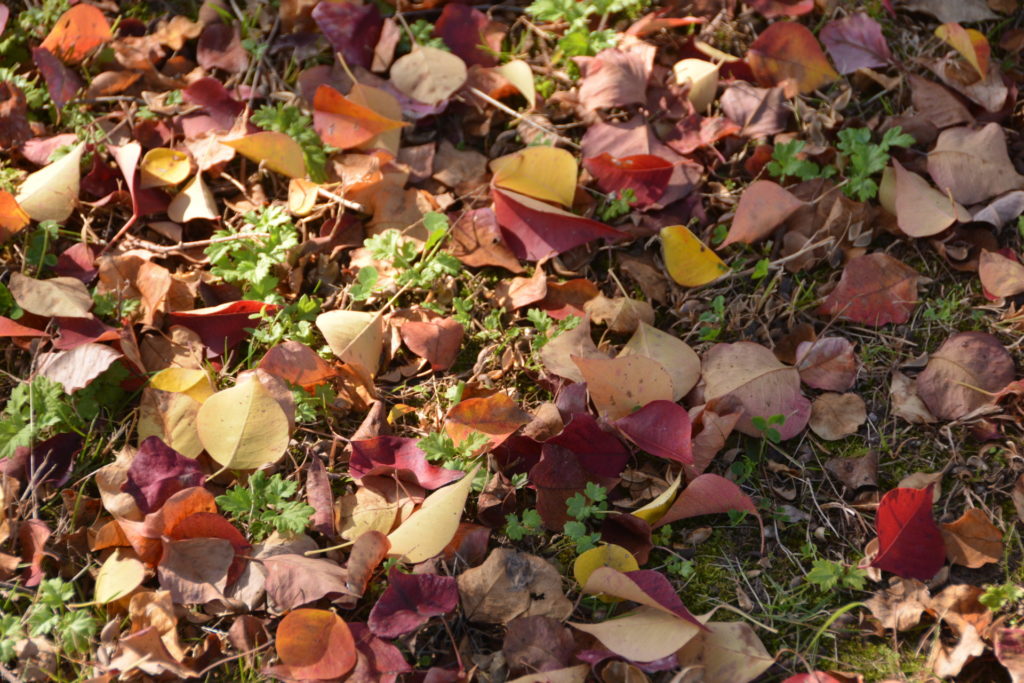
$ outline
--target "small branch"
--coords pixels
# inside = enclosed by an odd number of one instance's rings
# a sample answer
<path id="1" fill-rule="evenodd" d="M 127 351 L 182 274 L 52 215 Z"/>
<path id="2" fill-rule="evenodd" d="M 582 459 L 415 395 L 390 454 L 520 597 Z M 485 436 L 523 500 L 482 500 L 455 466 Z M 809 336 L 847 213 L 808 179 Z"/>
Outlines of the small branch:
<path id="1" fill-rule="evenodd" d="M 188 242 L 184 242 L 174 245 L 158 245 L 148 241 L 135 238 L 134 241 L 144 248 L 155 253 L 164 254 L 168 254 L 198 248 L 203 248 L 211 245 L 216 244 L 251 238 L 256 239 L 269 238 L 271 234 L 260 232 L 245 232 L 232 235 Z"/>
<path id="2" fill-rule="evenodd" d="M 346 199 L 343 197 L 318 186 L 317 191 L 318 195 L 332 200 L 351 210 L 366 214 L 373 213 L 362 205 L 356 202 Z"/>
<path id="3" fill-rule="evenodd" d="M 555 131 L 546 127 L 523 114 L 517 112 L 506 105 L 484 93 L 475 87 L 469 87 L 468 91 L 482 100 L 513 117 L 513 120 L 521 120 L 531 126 L 553 137 L 558 141 L 576 150 L 582 149 L 578 144 Z"/>

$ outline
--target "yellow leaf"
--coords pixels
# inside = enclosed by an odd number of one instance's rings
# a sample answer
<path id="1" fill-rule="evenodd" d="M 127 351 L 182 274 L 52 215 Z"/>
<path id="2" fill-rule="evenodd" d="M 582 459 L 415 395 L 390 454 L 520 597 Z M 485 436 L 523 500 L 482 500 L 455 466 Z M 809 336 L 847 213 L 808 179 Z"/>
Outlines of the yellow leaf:
<path id="1" fill-rule="evenodd" d="M 186 153 L 168 148 L 155 148 L 148 151 L 140 163 L 141 183 L 141 188 L 148 188 L 179 184 L 187 178 L 191 169 L 189 157 Z"/>
<path id="2" fill-rule="evenodd" d="M 20 207 L 35 221 L 53 220 L 63 222 L 70 216 L 76 205 L 79 192 L 81 175 L 79 166 L 84 150 L 85 142 L 78 144 L 63 157 L 26 177 L 19 188 L 16 200 Z"/>
<path id="3" fill-rule="evenodd" d="M 642 507 L 632 512 L 632 514 L 646 521 L 652 525 L 662 518 L 675 500 L 682 478 L 677 477 L 664 492 Z"/>
<path id="4" fill-rule="evenodd" d="M 697 239 L 684 225 L 662 227 L 661 234 L 664 261 L 669 274 L 675 282 L 683 286 L 692 287 L 703 285 L 713 281 L 729 271 L 728 266 L 709 248 Z"/>
<path id="5" fill-rule="evenodd" d="M 221 143 L 233 148 L 247 158 L 258 163 L 265 163 L 267 168 L 291 178 L 300 178 L 306 176 L 306 169 L 301 147 L 290 137 L 282 133 L 271 131 L 265 131 L 233 139 L 220 139 Z"/>
<path id="6" fill-rule="evenodd" d="M 490 164 L 494 185 L 538 199 L 557 202 L 571 209 L 575 195 L 578 171 L 576 160 L 570 152 L 560 148 L 544 146 L 534 146 L 493 160 Z"/>
<path id="7" fill-rule="evenodd" d="M 136 589 L 143 581 L 145 577 L 145 566 L 136 556 L 133 550 L 118 547 L 107 559 L 99 570 L 95 583 L 95 600 L 102 605 L 124 597 Z"/>
<path id="8" fill-rule="evenodd" d="M 636 571 L 639 566 L 634 556 L 626 548 L 613 544 L 604 544 L 586 551 L 578 556 L 574 562 L 573 573 L 577 583 L 581 586 L 585 585 L 593 572 L 600 567 L 611 567 L 623 572 Z"/>
<path id="9" fill-rule="evenodd" d="M 289 181 L 288 200 L 288 208 L 290 213 L 297 216 L 305 216 L 311 213 L 315 205 L 318 194 L 317 190 L 319 186 L 311 181 L 300 178 L 293 178 Z"/>
<path id="10" fill-rule="evenodd" d="M 660 659 L 674 653 L 700 632 L 697 626 L 660 610 L 650 607 L 642 606 L 622 616 L 596 624 L 585 624 L 569 622 L 572 627 L 592 635 L 611 651 L 630 660 L 645 662 Z"/>
<path id="11" fill-rule="evenodd" d="M 435 556 L 441 552 L 455 536 L 474 478 L 481 465 L 477 465 L 457 482 L 437 490 L 426 498 L 420 508 L 387 537 L 391 544 L 388 555 L 402 557 L 405 562 L 418 563 Z"/>
<path id="12" fill-rule="evenodd" d="M 216 203 L 212 193 L 202 180 L 202 173 L 198 172 L 192 180 L 187 183 L 180 193 L 171 200 L 167 210 L 168 217 L 175 222 L 181 223 L 196 219 L 215 220 L 218 216 Z"/>
<path id="13" fill-rule="evenodd" d="M 536 95 L 534 78 L 532 70 L 528 63 L 519 59 L 515 59 L 495 68 L 495 71 L 512 84 L 526 99 L 530 109 L 534 109 L 536 105 Z"/>
<path id="14" fill-rule="evenodd" d="M 367 379 L 371 379 L 376 375 L 383 346 L 383 318 L 377 314 L 364 312 L 335 310 L 320 314 L 315 321 L 318 328 L 323 334 L 333 353 L 342 361 L 352 366 Z"/>
<path id="15" fill-rule="evenodd" d="M 286 451 L 290 436 L 288 418 L 281 406 L 257 378 L 253 375 L 231 388 L 218 392 L 205 401 L 197 413 L 196 426 L 202 445 L 215 461 L 229 469 L 254 469 L 278 460 Z"/>
<path id="16" fill-rule="evenodd" d="M 197 402 L 202 403 L 213 394 L 216 390 L 205 370 L 176 367 L 170 367 L 156 373 L 150 380 L 150 386 L 156 389 L 169 392 L 185 394 Z"/>
<path id="17" fill-rule="evenodd" d="M 137 441 L 141 444 L 148 436 L 158 436 L 166 444 L 186 457 L 195 458 L 204 450 L 196 429 L 196 416 L 202 404 L 183 393 L 164 392 L 147 388 L 143 392 L 140 408 L 140 415 L 137 427 Z"/>
<path id="18" fill-rule="evenodd" d="M 697 111 L 704 111 L 714 100 L 717 90 L 719 75 L 719 66 L 709 61 L 689 58 L 679 61 L 673 67 L 673 71 L 677 85 L 690 85 L 687 97 Z"/>

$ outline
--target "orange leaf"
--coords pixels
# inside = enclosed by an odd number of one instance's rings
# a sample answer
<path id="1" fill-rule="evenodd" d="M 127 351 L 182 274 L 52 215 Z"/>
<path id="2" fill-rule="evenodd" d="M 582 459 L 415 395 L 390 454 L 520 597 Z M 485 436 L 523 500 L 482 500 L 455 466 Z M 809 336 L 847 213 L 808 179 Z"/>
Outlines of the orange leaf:
<path id="1" fill-rule="evenodd" d="M 742 194 L 729 232 L 721 247 L 738 242 L 748 244 L 753 244 L 769 236 L 774 229 L 804 204 L 792 194 L 772 181 L 760 180 L 751 184 Z"/>
<path id="2" fill-rule="evenodd" d="M 985 35 L 974 29 L 967 29 L 955 22 L 948 22 L 936 28 L 935 35 L 955 49 L 975 70 L 980 78 L 984 78 L 988 72 L 990 53 L 990 47 Z"/>
<path id="3" fill-rule="evenodd" d="M 531 416 L 520 408 L 510 397 L 503 393 L 497 393 L 485 398 L 472 398 L 464 400 L 451 409 L 446 417 L 445 430 L 455 443 L 459 444 L 473 431 L 481 432 L 490 437 L 492 446 L 498 445 L 517 429 L 531 420 Z"/>
<path id="4" fill-rule="evenodd" d="M 92 5 L 78 4 L 63 14 L 40 46 L 61 58 L 65 63 L 79 63 L 95 49 L 110 40 L 112 36 L 109 23 L 100 9 Z"/>
<path id="5" fill-rule="evenodd" d="M 407 126 L 405 122 L 393 120 L 380 115 L 374 110 L 352 101 L 330 86 L 322 85 L 317 88 L 314 99 L 314 129 L 327 144 L 343 149 L 347 149 L 356 147 L 381 133 Z"/>
<path id="6" fill-rule="evenodd" d="M 755 76 L 762 85 L 775 86 L 788 81 L 792 87 L 787 87 L 787 95 L 806 94 L 838 79 L 839 75 L 829 63 L 818 42 L 809 29 L 800 24 L 792 22 L 776 22 L 769 26 L 751 45 L 748 52 L 747 60 Z"/>
<path id="7" fill-rule="evenodd" d="M 333 612 L 316 609 L 298 609 L 287 614 L 280 623 L 276 633 L 276 647 L 278 655 L 289 671 L 290 679 L 335 679 L 350 671 L 356 663 L 356 650 L 354 640 L 348 625 Z"/>
<path id="8" fill-rule="evenodd" d="M 0 190 L 0 243 L 4 242 L 22 230 L 30 222 L 30 218 L 17 202 L 13 195 L 6 191 Z"/>

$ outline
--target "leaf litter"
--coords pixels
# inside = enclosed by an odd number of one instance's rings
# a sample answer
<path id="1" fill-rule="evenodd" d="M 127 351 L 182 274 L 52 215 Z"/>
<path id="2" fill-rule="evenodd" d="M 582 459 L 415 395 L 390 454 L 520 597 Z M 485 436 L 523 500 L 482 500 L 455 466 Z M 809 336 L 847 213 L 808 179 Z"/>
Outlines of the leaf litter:
<path id="1" fill-rule="evenodd" d="M 1012 529 L 1022 507 L 1020 378 L 1024 161 L 1019 96 L 1023 75 L 1018 1 L 886 3 L 871 7 L 757 0 L 744 13 L 731 6 L 549 2 L 479 7 L 440 2 L 405 11 L 347 2 L 283 3 L 263 13 L 234 5 L 163 18 L 142 9 L 48 1 L 24 10 L 1 6 L 0 199 L 0 336 L 5 343 L 0 441 L 0 672 L 6 680 L 421 680 L 839 681 L 937 677 L 987 681 L 1023 677 L 1021 556 Z"/>

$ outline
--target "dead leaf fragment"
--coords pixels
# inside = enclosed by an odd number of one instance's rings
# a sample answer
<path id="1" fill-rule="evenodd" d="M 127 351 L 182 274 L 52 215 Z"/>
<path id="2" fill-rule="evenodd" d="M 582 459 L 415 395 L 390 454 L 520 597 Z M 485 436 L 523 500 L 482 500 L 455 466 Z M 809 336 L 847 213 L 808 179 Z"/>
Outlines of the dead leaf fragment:
<path id="1" fill-rule="evenodd" d="M 563 595 L 560 575 L 556 569 L 540 557 L 503 548 L 495 548 L 482 565 L 467 570 L 457 577 L 461 602 L 466 618 L 472 621 L 482 623 L 505 624 L 519 617 L 542 616 L 563 620 L 573 611 L 572 603 Z"/>
<path id="2" fill-rule="evenodd" d="M 812 404 L 809 425 L 812 431 L 820 437 L 829 441 L 841 439 L 856 433 L 859 428 L 867 419 L 866 404 L 857 394 L 850 393 L 842 394 L 827 392 L 816 398 Z"/>

